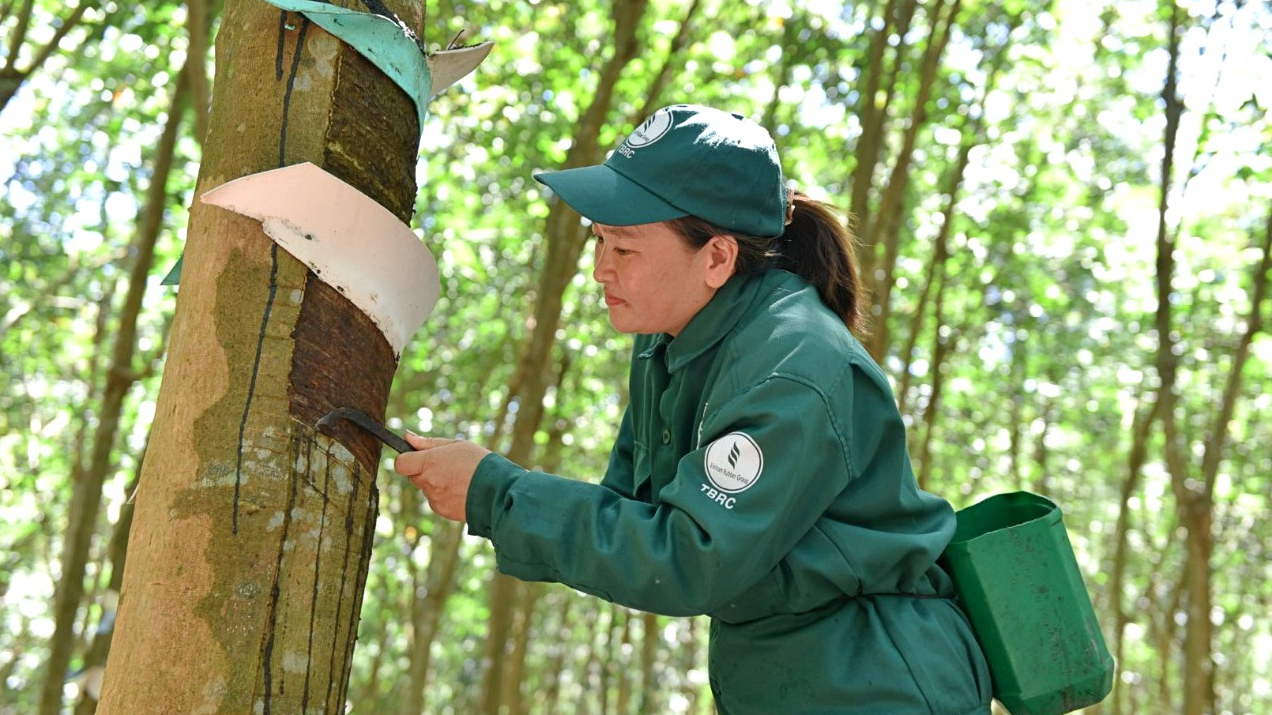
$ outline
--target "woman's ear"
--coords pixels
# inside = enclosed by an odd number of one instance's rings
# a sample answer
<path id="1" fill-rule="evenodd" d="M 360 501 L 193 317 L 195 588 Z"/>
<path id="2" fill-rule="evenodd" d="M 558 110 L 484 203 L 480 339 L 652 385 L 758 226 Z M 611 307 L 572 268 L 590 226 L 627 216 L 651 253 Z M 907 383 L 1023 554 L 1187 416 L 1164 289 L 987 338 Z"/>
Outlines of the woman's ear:
<path id="1" fill-rule="evenodd" d="M 738 253 L 738 245 L 736 240 L 733 236 L 725 234 L 717 234 L 709 239 L 703 249 L 706 253 L 705 279 L 708 286 L 714 290 L 723 286 L 735 272 Z"/>

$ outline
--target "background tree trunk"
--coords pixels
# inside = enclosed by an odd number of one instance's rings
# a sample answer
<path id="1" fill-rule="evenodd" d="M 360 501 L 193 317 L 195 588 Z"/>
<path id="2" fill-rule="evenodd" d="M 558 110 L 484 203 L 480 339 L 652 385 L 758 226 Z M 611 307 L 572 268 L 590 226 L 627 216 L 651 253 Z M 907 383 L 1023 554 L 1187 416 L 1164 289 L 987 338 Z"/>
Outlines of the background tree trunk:
<path id="1" fill-rule="evenodd" d="M 507 457 L 518 464 L 530 464 L 534 447 L 534 436 L 543 420 L 544 401 L 551 374 L 551 356 L 561 318 L 564 292 L 577 272 L 579 260 L 587 235 L 576 212 L 563 202 L 553 204 L 547 220 L 546 250 L 533 317 L 533 326 L 511 384 L 517 391 L 509 390 L 508 401 L 517 400 L 519 406 Z M 613 53 L 602 69 L 594 97 L 573 136 L 574 141 L 566 159 L 565 168 L 599 163 L 605 155 L 599 144 L 600 131 L 610 113 L 615 87 L 624 69 L 638 54 L 637 31 L 649 0 L 624 0 L 613 4 L 612 13 L 615 28 Z M 518 601 L 520 585 L 509 577 L 495 572 L 490 584 L 490 617 L 484 661 L 482 714 L 499 715 L 504 691 L 502 680 L 508 670 L 502 665 L 511 639 L 512 613 Z"/>
<path id="2" fill-rule="evenodd" d="M 899 150 L 894 160 L 889 179 L 864 237 L 864 245 L 870 247 L 872 269 L 865 276 L 866 283 L 873 288 L 875 321 L 868 346 L 876 361 L 880 360 L 890 344 L 889 323 L 891 312 L 891 296 L 903 222 L 902 213 L 905 208 L 905 196 L 909 194 L 909 175 L 919 131 L 925 128 L 929 114 L 929 102 L 943 53 L 948 43 L 961 7 L 960 0 L 954 0 L 947 11 L 944 0 L 940 0 L 929 8 L 931 26 L 935 32 L 929 38 L 921 59 L 919 86 Z"/>
<path id="3" fill-rule="evenodd" d="M 141 218 L 133 246 L 135 250 L 127 294 L 121 312 L 99 411 L 99 425 L 95 434 L 88 468 L 77 482 L 68 519 L 66 537 L 63 545 L 62 572 L 56 599 L 55 627 L 39 709 L 40 715 L 56 715 L 61 709 L 64 685 L 74 646 L 76 617 L 84 595 L 84 580 L 92 538 L 100 510 L 103 486 L 110 471 L 125 398 L 138 376 L 133 366 L 137 343 L 137 323 L 153 262 L 156 242 L 167 205 L 167 180 L 172 167 L 173 153 L 188 92 L 185 82 L 178 80 L 172 92 L 168 120 L 153 159 L 151 184 L 148 191 L 146 209 Z"/>
<path id="4" fill-rule="evenodd" d="M 652 613 L 643 613 L 641 617 L 642 621 L 642 640 L 640 664 L 640 687 L 636 709 L 637 713 L 651 713 L 660 711 L 659 694 L 660 690 L 655 674 L 657 664 L 656 657 L 662 643 L 661 634 L 659 627 L 658 616 Z"/>
<path id="5" fill-rule="evenodd" d="M 1164 436 L 1165 458 L 1180 524 L 1185 530 L 1185 558 L 1180 593 L 1185 596 L 1185 633 L 1182 654 L 1182 715 L 1204 715 L 1211 712 L 1214 698 L 1213 681 L 1211 598 L 1209 587 L 1209 559 L 1213 549 L 1211 507 L 1206 492 L 1192 476 L 1177 416 L 1179 355 L 1175 348 L 1178 340 L 1174 332 L 1172 310 L 1173 282 L 1178 233 L 1170 214 L 1174 186 L 1173 177 L 1177 136 L 1185 106 L 1178 96 L 1180 46 L 1183 29 L 1178 5 L 1172 2 L 1167 30 L 1169 59 L 1162 96 L 1165 115 L 1164 154 L 1162 159 L 1157 238 L 1157 309 L 1154 322 L 1158 338 L 1157 369 L 1160 379 L 1161 408 L 1159 414 Z"/>
<path id="6" fill-rule="evenodd" d="M 571 608 L 577 599 L 562 589 L 557 592 L 552 604 L 552 611 L 555 615 L 553 622 L 556 626 L 554 631 L 549 632 L 549 643 L 547 663 L 543 670 L 545 685 L 537 694 L 534 702 L 539 706 L 538 713 L 556 713 L 561 693 L 561 683 L 566 661 L 571 652 L 572 648 L 567 638 L 569 624 L 573 615 Z"/>
<path id="7" fill-rule="evenodd" d="M 337 442 L 314 431 L 317 420 L 336 406 L 353 406 L 381 418 L 397 358 L 373 322 L 265 236 L 258 222 L 194 201 L 171 347 L 139 489 L 116 635 L 101 706 L 107 713 L 342 711 L 377 511 L 379 442 L 351 430 Z M 366 59 L 301 16 L 250 0 L 228 1 L 218 43 L 217 85 L 196 196 L 237 177 L 309 160 L 362 191 L 406 222 L 414 204 L 419 129 L 412 101 Z M 394 10 L 410 25 L 417 23 L 422 4 L 400 2 Z"/>
<path id="8" fill-rule="evenodd" d="M 851 178 L 851 195 L 849 209 L 854 216 L 856 233 L 860 237 L 868 236 L 873 219 L 870 204 L 875 175 L 885 149 L 885 129 L 897 71 L 888 72 L 889 65 L 884 58 L 892 36 L 903 37 L 917 5 L 913 0 L 888 0 L 881 11 L 880 22 L 871 34 L 862 89 L 856 110 L 863 130 L 856 148 L 856 161 Z M 860 257 L 862 273 L 866 285 L 874 285 L 873 271 L 876 260 L 873 245 L 863 243 Z M 890 66 L 899 64 L 899 59 Z"/>
<path id="9" fill-rule="evenodd" d="M 432 660 L 431 646 L 437 634 L 445 604 L 450 595 L 456 569 L 459 563 L 459 550 L 463 535 L 463 525 L 438 519 L 435 523 L 429 541 L 430 555 L 425 584 L 415 583 L 411 611 L 411 636 L 410 663 L 406 703 L 402 715 L 420 715 L 425 712 L 425 696 Z M 411 499 L 418 507 L 420 499 Z"/>

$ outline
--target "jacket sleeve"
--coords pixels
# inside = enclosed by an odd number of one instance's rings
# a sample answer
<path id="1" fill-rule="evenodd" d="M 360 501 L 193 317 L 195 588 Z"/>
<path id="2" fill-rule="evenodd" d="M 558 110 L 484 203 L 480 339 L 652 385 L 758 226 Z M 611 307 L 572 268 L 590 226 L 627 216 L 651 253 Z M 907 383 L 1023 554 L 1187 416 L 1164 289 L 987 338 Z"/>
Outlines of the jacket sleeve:
<path id="1" fill-rule="evenodd" d="M 675 474 L 649 504 L 604 486 L 526 470 L 495 454 L 480 463 L 468 495 L 469 532 L 492 539 L 500 571 L 523 580 L 559 582 L 625 606 L 668 615 L 694 615 L 713 612 L 764 581 L 787 552 L 803 537 L 850 480 L 849 448 L 821 390 L 802 381 L 778 377 L 768 379 L 716 408 L 705 418 L 702 443 L 679 460 Z"/>

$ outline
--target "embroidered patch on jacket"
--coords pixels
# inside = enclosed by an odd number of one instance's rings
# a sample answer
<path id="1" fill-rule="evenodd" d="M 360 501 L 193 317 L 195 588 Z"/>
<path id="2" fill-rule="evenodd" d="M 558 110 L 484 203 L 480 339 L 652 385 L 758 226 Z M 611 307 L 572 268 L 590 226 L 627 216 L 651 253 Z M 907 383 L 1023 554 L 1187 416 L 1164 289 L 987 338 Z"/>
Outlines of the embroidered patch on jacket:
<path id="1" fill-rule="evenodd" d="M 709 480 L 719 491 L 727 493 L 736 493 L 744 491 L 755 484 L 762 472 L 763 466 L 763 454 L 757 443 L 748 435 L 742 432 L 733 432 L 717 439 L 707 447 L 704 458 L 704 467 Z"/>

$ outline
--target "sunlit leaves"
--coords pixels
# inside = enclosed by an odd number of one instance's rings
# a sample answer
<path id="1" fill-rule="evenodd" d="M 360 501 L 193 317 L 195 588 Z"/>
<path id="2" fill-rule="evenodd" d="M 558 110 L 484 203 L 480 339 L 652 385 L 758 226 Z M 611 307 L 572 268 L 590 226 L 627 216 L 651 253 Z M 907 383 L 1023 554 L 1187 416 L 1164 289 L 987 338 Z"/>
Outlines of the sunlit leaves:
<path id="1" fill-rule="evenodd" d="M 1155 256 L 1163 132 L 1164 2 L 964 2 L 916 145 L 894 278 L 889 374 L 911 373 L 905 400 L 916 464 L 931 467 L 931 489 L 961 505 L 998 490 L 1044 490 L 1059 500 L 1099 604 L 1109 603 L 1107 569 L 1133 426 L 1157 397 Z M 89 434 L 148 163 L 186 47 L 184 3 L 102 4 L 0 114 L 0 523 L 0 671 L 20 657 L 4 686 L 28 687 L 36 676 L 72 473 Z M 542 264 L 548 193 L 530 175 L 562 166 L 610 52 L 611 5 L 560 1 L 459 3 L 430 3 L 422 37 L 429 48 L 491 40 L 495 50 L 476 72 L 433 101 L 423 133 L 415 227 L 440 263 L 443 292 L 436 311 L 403 355 L 388 412 L 397 427 L 506 443 L 512 371 L 529 332 Z M 1179 418 L 1189 457 L 1198 460 L 1240 335 L 1251 312 L 1251 273 L 1272 201 L 1267 52 L 1272 28 L 1266 3 L 1189 4 L 1180 86 L 1185 107 L 1167 224 L 1177 243 L 1170 301 L 1180 371 Z M 690 3 L 654 0 L 638 35 L 642 44 L 599 134 L 603 149 L 622 139 L 643 106 L 688 101 L 719 105 L 772 123 L 788 177 L 813 194 L 846 205 L 862 130 L 863 80 L 870 68 L 869 42 L 884 4 L 704 0 L 682 51 L 666 54 Z M 1263 523 L 1271 466 L 1272 341 L 1255 336 L 1215 496 L 1217 644 L 1229 660 L 1216 681 L 1226 710 L 1261 713 L 1269 703 L 1267 602 L 1272 534 Z M 559 471 L 585 480 L 599 477 L 621 412 L 630 339 L 609 329 L 585 256 L 565 296 L 551 369 L 568 366 L 560 385 L 550 388 L 538 444 L 560 436 Z M 1153 435 L 1140 487 L 1128 500 L 1133 559 L 1122 596 L 1140 618 L 1128 627 L 1121 681 L 1142 713 L 1169 710 L 1175 703 L 1160 693 L 1177 660 L 1178 524 L 1159 436 Z M 382 490 L 386 526 L 375 548 L 352 687 L 387 712 L 400 702 L 408 654 L 402 614 L 416 596 L 404 574 L 428 564 L 436 528 L 424 511 L 412 516 L 400 484 Z M 428 698 L 440 711 L 473 712 L 487 608 L 484 583 L 494 565 L 484 542 L 468 540 L 442 623 Z M 541 602 L 528 682 L 546 687 L 551 659 L 561 654 L 584 678 L 614 614 L 555 588 Z M 884 153 L 895 152 L 913 103 L 932 3 L 921 3 L 907 35 L 888 38 L 889 61 L 900 58 Z M 198 160 L 197 141 L 183 138 L 154 281 L 176 260 Z M 134 466 L 157 388 L 152 376 L 129 405 L 116 483 Z M 148 295 L 139 368 L 158 354 L 173 293 L 154 285 Z M 697 682 L 684 622 L 664 623 L 663 673 Z M 941 230 L 948 229 L 948 256 L 923 300 Z M 945 210 L 964 146 L 970 155 L 947 227 Z M 35 2 L 47 38 L 59 4 Z M 665 63 L 671 74 L 656 99 L 646 94 Z M 890 155 L 870 188 L 875 201 L 885 186 Z M 124 497 L 117 483 L 108 487 L 108 517 Z M 561 696 L 585 697 L 578 679 Z M 898 354 L 913 336 L 913 355 Z"/>

